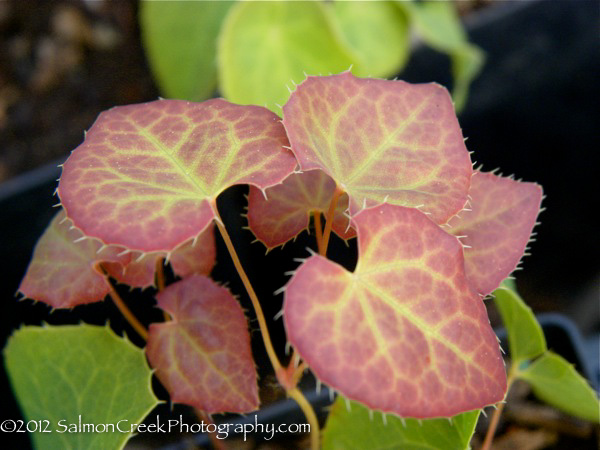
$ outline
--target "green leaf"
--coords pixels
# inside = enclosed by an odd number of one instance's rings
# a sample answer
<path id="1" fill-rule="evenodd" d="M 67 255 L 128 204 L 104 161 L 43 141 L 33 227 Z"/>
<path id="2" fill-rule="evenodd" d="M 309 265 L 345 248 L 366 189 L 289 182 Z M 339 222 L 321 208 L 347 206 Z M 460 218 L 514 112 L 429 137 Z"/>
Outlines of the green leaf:
<path id="1" fill-rule="evenodd" d="M 463 29 L 455 7 L 451 2 L 412 2 L 398 1 L 397 4 L 409 14 L 412 24 L 420 36 L 428 45 L 437 50 L 445 53 L 449 53 L 461 48 L 466 42 L 466 35 Z"/>
<path id="2" fill-rule="evenodd" d="M 151 373 L 142 350 L 115 334 L 107 327 L 79 325 L 75 326 L 22 327 L 12 335 L 4 351 L 6 370 L 26 420 L 48 420 L 50 433 L 30 433 L 36 448 L 121 448 L 131 435 L 129 431 L 132 424 L 138 424 L 159 403 L 151 390 Z M 127 432 L 78 432 L 80 418 L 82 424 L 94 424 L 97 431 L 105 431 L 102 424 L 117 424 L 120 420 L 120 429 Z"/>
<path id="3" fill-rule="evenodd" d="M 397 1 L 396 4 L 409 16 L 411 23 L 424 42 L 436 50 L 449 55 L 452 61 L 452 72 L 454 79 L 453 98 L 456 110 L 460 111 L 465 104 L 470 83 L 480 71 L 484 61 L 484 53 L 477 47 L 468 43 L 466 34 L 463 28 L 455 7 L 452 2 L 438 1 L 416 2 Z"/>
<path id="4" fill-rule="evenodd" d="M 379 413 L 374 413 L 361 404 L 349 401 L 350 411 L 347 410 L 346 401 L 342 396 L 338 396 L 329 415 L 323 434 L 323 450 L 346 449 L 369 449 L 373 450 L 399 448 L 406 449 L 467 449 L 479 416 L 479 410 L 470 411 L 453 417 L 449 420 L 445 418 L 424 420 L 408 419 L 404 420 L 392 415 L 387 415 L 384 421 Z"/>
<path id="5" fill-rule="evenodd" d="M 355 52 L 357 59 L 352 71 L 359 76 L 387 77 L 397 74 L 407 61 L 410 50 L 410 41 L 408 21 L 405 14 L 401 11 L 391 2 L 353 2 L 337 1 L 329 4 L 335 21 L 339 26 L 342 35 L 348 46 Z"/>
<path id="6" fill-rule="evenodd" d="M 495 304 L 501 315 L 503 322 L 508 334 L 508 339 L 510 354 L 514 364 L 518 365 L 525 360 L 534 358 L 545 352 L 547 348 L 543 332 L 532 311 L 517 294 L 506 287 L 500 287 L 493 292 Z"/>
<path id="7" fill-rule="evenodd" d="M 466 44 L 451 54 L 452 64 L 452 73 L 454 80 L 454 84 L 452 92 L 456 110 L 461 111 L 466 103 L 470 84 L 479 73 L 485 61 L 485 55 L 482 50 L 475 46 L 470 44 Z"/>
<path id="8" fill-rule="evenodd" d="M 288 88 L 293 88 L 293 83 L 300 83 L 305 77 L 304 73 L 313 74 L 340 72 L 349 68 L 354 62 L 352 57 L 339 41 L 332 28 L 325 6 L 317 2 L 240 2 L 232 8 L 223 26 L 219 40 L 218 50 L 219 82 L 224 96 L 235 103 L 264 105 L 276 112 L 281 113 L 276 104 L 283 105 L 289 97 Z"/>
<path id="9" fill-rule="evenodd" d="M 168 97 L 197 101 L 210 97 L 216 87 L 217 79 L 216 56 L 216 39 L 223 20 L 233 2 L 227 1 L 209 1 L 199 2 L 177 1 L 146 1 L 141 3 L 140 18 L 142 37 L 151 67 L 163 93 Z"/>
<path id="10" fill-rule="evenodd" d="M 587 382 L 574 368 L 570 363 L 560 356 L 549 351 L 524 370 L 517 373 L 518 377 L 530 383 L 536 396 L 545 402 L 571 415 L 595 422 L 600 422 L 600 406 L 597 395 Z"/>

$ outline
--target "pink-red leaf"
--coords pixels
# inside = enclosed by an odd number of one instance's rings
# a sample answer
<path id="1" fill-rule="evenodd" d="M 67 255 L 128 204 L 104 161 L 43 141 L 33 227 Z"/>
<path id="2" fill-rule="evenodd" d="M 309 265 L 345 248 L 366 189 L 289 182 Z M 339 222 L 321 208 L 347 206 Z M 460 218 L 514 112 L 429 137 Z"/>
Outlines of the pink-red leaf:
<path id="1" fill-rule="evenodd" d="M 363 207 L 386 202 L 404 206 L 419 207 L 437 223 L 444 223 L 465 205 L 472 171 L 471 164 L 448 92 L 437 84 L 410 84 L 405 82 L 374 79 L 359 79 L 348 73 L 325 77 L 308 77 L 291 96 L 283 109 L 283 120 L 292 148 L 302 170 L 321 169 L 331 176 L 350 197 L 350 210 L 352 215 Z"/>
<path id="2" fill-rule="evenodd" d="M 151 366 L 155 368 L 158 377 L 169 392 L 173 402 L 188 404 L 210 414 L 224 412 L 246 413 L 258 408 L 259 401 L 255 367 L 252 356 L 247 322 L 241 307 L 228 290 L 219 286 L 206 276 L 192 275 L 184 280 L 174 283 L 157 295 L 158 305 L 172 316 L 173 320 L 160 324 L 151 324 L 149 331 L 147 353 Z"/>
<path id="3" fill-rule="evenodd" d="M 311 213 L 315 212 L 319 214 L 327 212 L 335 189 L 335 182 L 321 170 L 310 171 L 291 175 L 281 184 L 270 188 L 266 191 L 268 201 L 259 189 L 251 187 L 248 198 L 248 223 L 250 229 L 258 239 L 264 243 L 266 247 L 271 248 L 284 244 L 308 227 Z M 344 212 L 348 206 L 348 198 L 345 194 L 338 200 L 332 230 L 343 239 L 349 239 L 355 235 L 354 229 L 349 228 L 349 221 Z"/>
<path id="4" fill-rule="evenodd" d="M 194 273 L 209 275 L 216 263 L 216 247 L 214 233 L 214 225 L 211 224 L 196 237 L 180 246 L 171 253 L 169 260 L 175 274 L 181 277 L 185 277 Z M 166 253 L 157 252 L 142 255 L 132 254 L 131 262 L 126 265 L 115 263 L 109 263 L 103 265 L 109 274 L 118 281 L 133 287 L 144 288 L 154 286 L 157 261 L 167 257 Z"/>
<path id="5" fill-rule="evenodd" d="M 86 235 L 95 237 L 108 244 L 117 244 L 140 252 L 170 251 L 199 234 L 214 218 L 215 199 L 222 191 L 235 184 L 250 184 L 262 189 L 279 183 L 295 169 L 296 161 L 291 153 L 283 148 L 288 143 L 284 128 L 275 114 L 262 107 L 235 105 L 219 98 L 200 103 L 194 103 L 176 100 L 163 100 L 114 108 L 101 114 L 87 134 L 85 140 L 72 154 L 64 165 L 58 191 L 68 216 Z"/>
<path id="6" fill-rule="evenodd" d="M 37 243 L 32 260 L 18 290 L 25 296 L 46 303 L 55 308 L 71 308 L 75 306 L 103 300 L 109 291 L 110 287 L 104 275 L 99 271 L 98 264 L 102 262 L 113 262 L 117 265 L 125 264 L 130 260 L 128 255 L 118 256 L 123 249 L 112 247 L 103 248 L 99 242 L 91 239 L 83 239 L 82 232 L 71 228 L 70 222 L 66 220 L 64 211 L 61 210 L 53 219 Z"/>
<path id="7" fill-rule="evenodd" d="M 408 417 L 426 418 L 453 415 L 495 403 L 503 399 L 506 388 L 506 375 L 497 340 L 490 326 L 482 299 L 466 282 L 461 244 L 416 209 L 385 204 L 361 212 L 352 219 L 358 235 L 359 261 L 354 273 L 320 256 L 311 256 L 296 272 L 285 290 L 284 318 L 289 340 L 319 378 L 346 396 L 372 408 Z"/>
<path id="8" fill-rule="evenodd" d="M 542 199 L 542 187 L 534 183 L 519 182 L 508 178 L 503 178 L 490 173 L 475 172 L 472 178 L 470 192 L 471 202 L 471 211 L 462 211 L 459 216 L 449 221 L 451 233 L 457 236 L 465 236 L 461 239 L 465 246 L 465 266 L 467 277 L 473 288 L 483 295 L 490 294 L 516 267 L 524 253 L 539 212 Z"/>

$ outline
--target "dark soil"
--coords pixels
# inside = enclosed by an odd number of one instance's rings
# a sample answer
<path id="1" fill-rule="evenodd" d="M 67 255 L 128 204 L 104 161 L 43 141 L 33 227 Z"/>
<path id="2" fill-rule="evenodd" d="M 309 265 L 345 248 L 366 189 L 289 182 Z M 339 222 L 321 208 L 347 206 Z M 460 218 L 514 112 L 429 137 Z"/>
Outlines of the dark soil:
<path id="1" fill-rule="evenodd" d="M 66 157 L 83 139 L 83 130 L 88 129 L 101 111 L 116 105 L 146 101 L 156 99 L 158 92 L 152 80 L 140 42 L 137 15 L 137 2 L 132 0 L 76 2 L 72 1 L 12 0 L 0 2 L 0 182 L 13 176 L 53 160 Z"/>

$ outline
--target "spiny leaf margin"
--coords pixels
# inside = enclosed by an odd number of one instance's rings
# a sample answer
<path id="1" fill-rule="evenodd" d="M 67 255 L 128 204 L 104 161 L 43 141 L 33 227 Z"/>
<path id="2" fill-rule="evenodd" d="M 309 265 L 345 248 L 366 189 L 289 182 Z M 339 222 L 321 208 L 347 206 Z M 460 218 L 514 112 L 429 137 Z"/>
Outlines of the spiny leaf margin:
<path id="1" fill-rule="evenodd" d="M 443 224 L 466 205 L 472 169 L 470 160 L 449 94 L 444 88 L 434 83 L 424 84 L 410 84 L 406 82 L 354 77 L 349 71 L 336 75 L 321 77 L 309 76 L 299 85 L 283 108 L 283 123 L 301 170 L 321 169 L 334 179 L 338 186 L 346 192 L 350 199 L 349 211 L 353 215 L 362 208 L 386 202 L 403 206 L 417 207 L 430 216 L 435 223 Z"/>
<path id="2" fill-rule="evenodd" d="M 86 135 L 86 139 L 71 155 L 63 166 L 58 193 L 68 216 L 85 235 L 99 239 L 104 244 L 120 245 L 133 251 L 148 252 L 168 252 L 202 232 L 215 217 L 216 196 L 234 184 L 250 184 L 262 189 L 279 183 L 295 169 L 296 161 L 291 153 L 284 148 L 289 144 L 279 117 L 262 107 L 236 105 L 221 99 L 212 99 L 201 104 L 177 100 L 163 100 L 119 107 L 103 112 Z"/>
<path id="3" fill-rule="evenodd" d="M 357 231 L 359 247 L 359 261 L 354 273 L 318 255 L 312 256 L 301 265 L 285 288 L 284 321 L 289 340 L 319 379 L 348 397 L 372 408 L 406 417 L 425 418 L 449 416 L 495 403 L 503 399 L 506 391 L 506 374 L 497 339 L 492 330 L 481 298 L 469 286 L 465 277 L 461 244 L 416 209 L 385 204 L 362 211 L 352 218 Z"/>
<path id="4" fill-rule="evenodd" d="M 218 285 L 208 277 L 201 275 L 192 275 L 169 286 L 157 295 L 158 306 L 170 314 L 173 319 L 164 323 L 150 325 L 146 352 L 151 365 L 156 369 L 156 374 L 170 394 L 172 402 L 190 405 L 209 414 L 228 412 L 246 413 L 257 409 L 259 404 L 256 372 L 252 356 L 247 321 L 241 306 L 227 289 Z"/>

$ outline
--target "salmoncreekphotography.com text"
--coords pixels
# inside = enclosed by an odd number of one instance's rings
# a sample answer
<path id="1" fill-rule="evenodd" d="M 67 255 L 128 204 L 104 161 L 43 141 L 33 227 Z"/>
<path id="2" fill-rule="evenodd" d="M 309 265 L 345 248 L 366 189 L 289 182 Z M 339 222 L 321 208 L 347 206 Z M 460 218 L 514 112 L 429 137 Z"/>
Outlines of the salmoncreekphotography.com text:
<path id="1" fill-rule="evenodd" d="M 254 418 L 254 423 L 223 423 L 219 424 L 202 422 L 198 423 L 186 423 L 181 415 L 176 419 L 163 420 L 157 415 L 155 421 L 138 424 L 125 419 L 112 423 L 91 423 L 84 420 L 80 414 L 76 423 L 65 419 L 54 422 L 47 419 L 25 421 L 7 419 L 0 424 L 0 430 L 5 433 L 129 433 L 212 433 L 219 439 L 227 439 L 231 433 L 243 436 L 244 442 L 249 435 L 256 433 L 264 434 L 264 440 L 271 440 L 277 433 L 310 433 L 310 424 L 281 424 L 259 423 L 256 414 Z"/>

